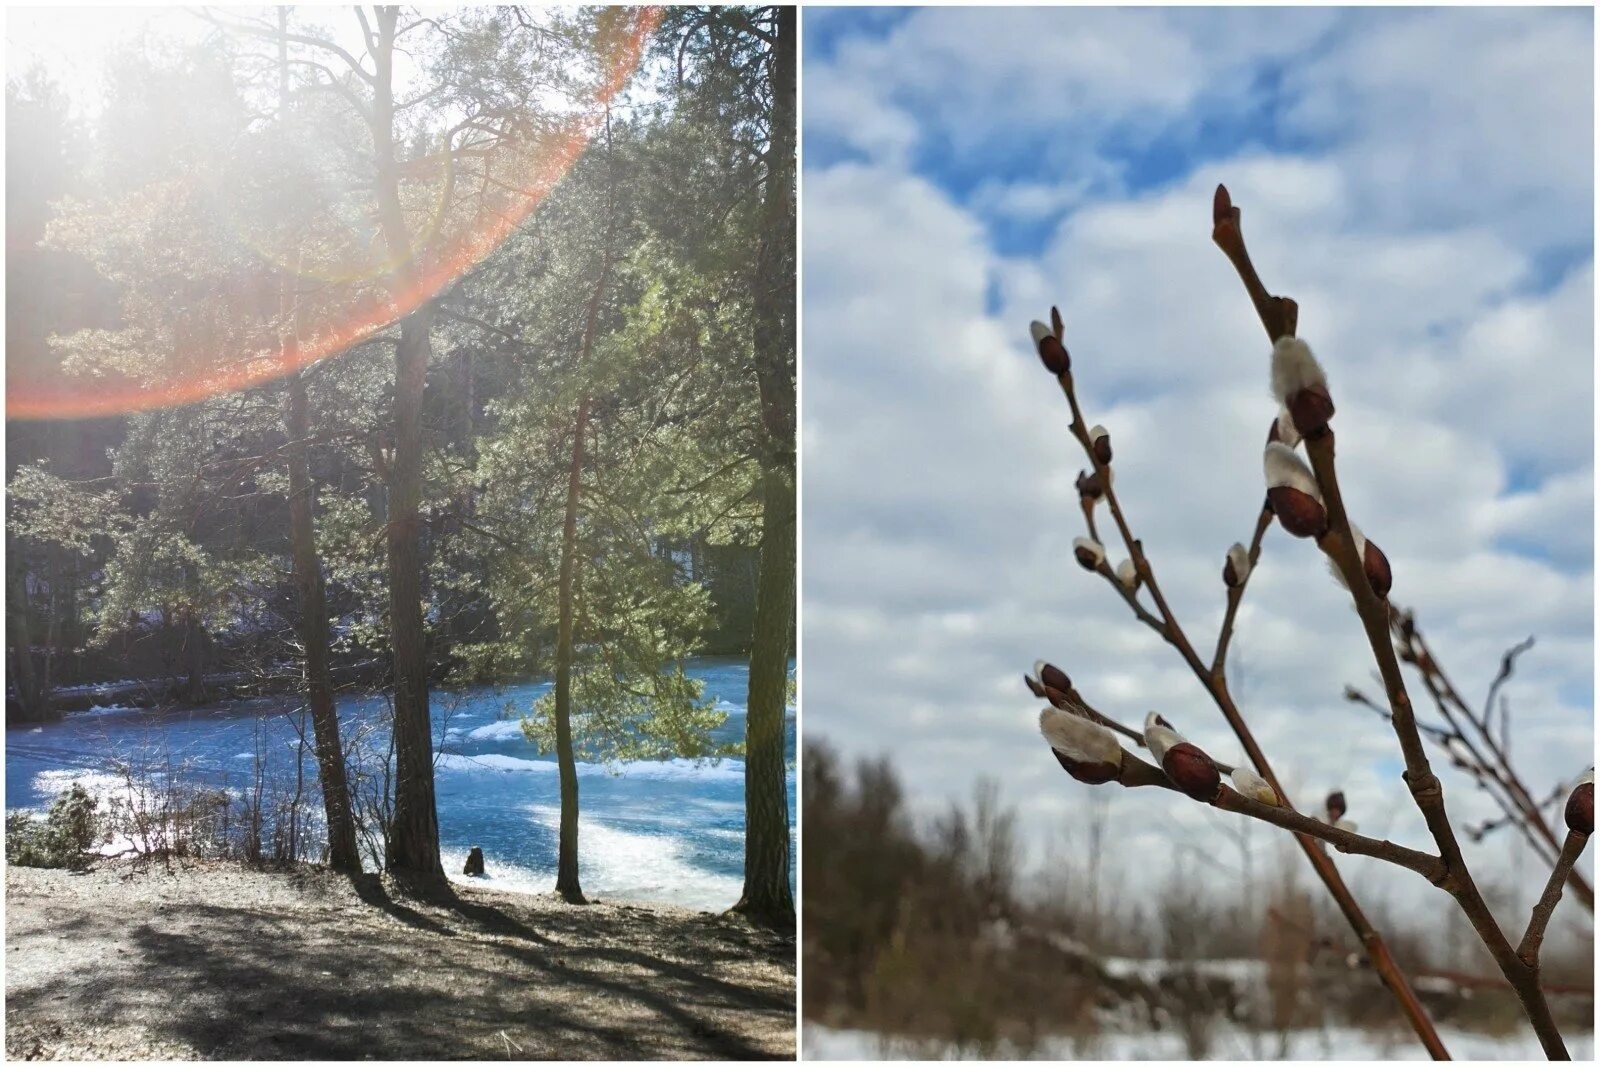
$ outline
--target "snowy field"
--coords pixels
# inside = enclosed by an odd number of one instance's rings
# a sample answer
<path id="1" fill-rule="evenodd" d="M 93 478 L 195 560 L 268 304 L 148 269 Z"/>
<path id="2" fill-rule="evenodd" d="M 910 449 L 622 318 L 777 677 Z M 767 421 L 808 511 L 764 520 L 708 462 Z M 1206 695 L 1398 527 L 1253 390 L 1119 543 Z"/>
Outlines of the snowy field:
<path id="1" fill-rule="evenodd" d="M 1429 1058 L 1421 1047 L 1403 1031 L 1374 1031 L 1345 1027 L 1290 1032 L 1286 1054 L 1280 1050 L 1277 1034 L 1255 1035 L 1219 1024 L 1214 1033 L 1209 1060 L 1287 1059 L 1296 1060 L 1421 1060 Z M 806 1023 L 802 1032 L 802 1059 L 835 1060 L 1017 1058 L 1017 1051 L 1000 1050 L 986 1055 L 965 1054 L 955 1046 L 938 1049 L 862 1030 L 838 1030 Z M 1134 1034 L 1101 1034 L 1082 1039 L 1056 1038 L 1033 1052 L 1031 1058 L 1057 1060 L 1183 1060 L 1188 1058 L 1181 1034 L 1169 1031 Z M 1545 1059 L 1531 1030 L 1499 1037 L 1442 1026 L 1439 1034 L 1454 1058 L 1464 1060 L 1541 1061 Z M 1594 1034 L 1567 1033 L 1565 1037 L 1574 1061 L 1594 1061 Z"/>

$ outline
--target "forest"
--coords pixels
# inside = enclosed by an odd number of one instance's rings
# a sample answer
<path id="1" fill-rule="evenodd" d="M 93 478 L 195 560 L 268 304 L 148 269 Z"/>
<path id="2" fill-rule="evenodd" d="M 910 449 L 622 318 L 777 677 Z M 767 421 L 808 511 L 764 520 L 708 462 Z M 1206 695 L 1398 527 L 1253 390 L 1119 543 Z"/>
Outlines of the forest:
<path id="1" fill-rule="evenodd" d="M 106 53 L 93 92 L 45 63 L 10 72 L 7 84 L 7 805 L 31 789 L 38 810 L 7 812 L 10 867 L 246 862 L 256 868 L 310 863 L 428 901 L 460 899 L 460 876 L 484 873 L 485 851 L 440 843 L 459 809 L 510 841 L 522 833 L 524 791 L 473 792 L 474 781 L 532 781 L 552 756 L 559 800 L 517 846 L 566 905 L 587 902 L 579 784 L 605 794 L 619 774 L 650 804 L 651 766 L 666 780 L 735 769 L 718 840 L 732 837 L 728 897 L 715 906 L 753 927 L 792 1016 L 791 804 L 795 532 L 795 18 L 793 8 L 478 8 L 438 14 L 385 7 L 167 11 L 171 32 L 130 36 Z M 220 723 L 249 750 L 243 773 L 196 756 L 200 724 Z M 496 742 L 495 752 L 451 748 L 468 737 Z"/>

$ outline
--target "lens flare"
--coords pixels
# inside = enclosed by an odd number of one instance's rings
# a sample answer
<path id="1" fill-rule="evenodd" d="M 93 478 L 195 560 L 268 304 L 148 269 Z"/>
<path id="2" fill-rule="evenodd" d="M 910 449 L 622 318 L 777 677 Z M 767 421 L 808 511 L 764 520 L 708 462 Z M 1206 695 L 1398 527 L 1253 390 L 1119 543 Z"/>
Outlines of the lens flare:
<path id="1" fill-rule="evenodd" d="M 296 337 L 251 338 L 241 324 L 197 316 L 166 340 L 169 347 L 160 365 L 168 372 L 163 381 L 143 381 L 104 370 L 83 374 L 50 357 L 36 363 L 8 358 L 6 415 L 10 419 L 72 419 L 110 416 L 190 403 L 266 382 L 346 351 L 408 315 L 484 259 L 524 223 L 575 162 L 603 123 L 608 106 L 639 66 L 647 40 L 661 20 L 661 8 L 612 9 L 619 23 L 608 37 L 603 75 L 589 106 L 540 135 L 536 145 L 512 142 L 497 148 L 497 162 L 521 168 L 521 177 L 509 190 L 503 173 L 497 183 L 507 201 L 483 212 L 464 233 L 450 234 L 445 201 L 427 204 L 422 226 L 412 233 L 413 245 L 427 246 L 404 262 L 384 256 L 369 261 L 362 270 L 310 266 L 235 234 L 258 262 L 253 275 L 234 270 L 217 282 L 226 309 L 251 309 L 263 327 L 272 321 L 287 277 L 342 291 L 311 321 L 297 314 Z M 454 168 L 434 154 L 410 164 L 417 173 L 436 166 L 446 187 L 460 180 Z"/>

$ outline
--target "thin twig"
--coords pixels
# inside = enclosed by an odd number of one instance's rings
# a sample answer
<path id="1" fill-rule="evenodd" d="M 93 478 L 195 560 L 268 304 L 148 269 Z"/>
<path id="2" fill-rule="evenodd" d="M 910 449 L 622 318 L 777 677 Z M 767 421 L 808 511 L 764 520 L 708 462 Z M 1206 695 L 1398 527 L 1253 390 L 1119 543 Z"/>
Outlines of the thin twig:
<path id="1" fill-rule="evenodd" d="M 1227 604 L 1211 666 L 1211 674 L 1220 679 L 1224 673 L 1228 649 L 1233 635 L 1236 615 L 1250 578 L 1254 575 L 1265 533 L 1272 523 L 1273 515 L 1270 505 L 1266 504 L 1258 514 L 1256 525 L 1247 553 L 1249 569 L 1237 586 L 1229 588 L 1227 595 Z"/>
<path id="2" fill-rule="evenodd" d="M 1482 717 L 1469 706 L 1437 660 L 1417 626 L 1413 612 L 1396 610 L 1392 629 L 1398 656 L 1417 670 L 1437 709 L 1466 755 L 1455 764 L 1474 776 L 1482 787 L 1494 797 L 1507 817 L 1502 824 L 1513 824 L 1547 862 L 1554 863 L 1561 849 L 1561 838 L 1542 812 L 1551 801 L 1538 802 L 1511 762 L 1504 740 L 1497 741 L 1487 720 L 1495 691 L 1509 678 L 1516 659 L 1532 645 L 1532 637 L 1505 652 Z M 1592 913 L 1594 909 L 1594 890 L 1575 867 L 1569 874 L 1569 885 L 1580 904 Z M 1554 791 L 1555 799 L 1567 794 L 1570 784 Z"/>
<path id="3" fill-rule="evenodd" d="M 1280 806 L 1267 804 L 1244 795 L 1224 784 L 1208 803 L 1219 810 L 1242 815 L 1325 842 L 1342 852 L 1379 859 L 1406 868 L 1436 883 L 1444 877 L 1445 869 L 1439 858 L 1383 839 L 1367 837 Z M 1118 783 L 1128 788 L 1153 786 L 1178 790 L 1161 770 L 1124 749 L 1117 779 Z"/>
<path id="4" fill-rule="evenodd" d="M 1530 920 L 1516 953 L 1527 967 L 1537 972 L 1539 965 L 1539 953 L 1547 926 L 1561 897 L 1567 877 L 1586 846 L 1589 835 L 1570 830 L 1545 888 L 1531 915 Z"/>

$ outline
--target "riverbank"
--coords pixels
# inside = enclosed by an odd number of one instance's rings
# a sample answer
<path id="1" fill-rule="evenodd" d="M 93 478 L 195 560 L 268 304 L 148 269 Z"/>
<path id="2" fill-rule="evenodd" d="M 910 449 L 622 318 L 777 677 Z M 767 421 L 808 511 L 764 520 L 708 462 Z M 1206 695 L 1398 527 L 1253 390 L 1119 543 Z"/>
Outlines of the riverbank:
<path id="1" fill-rule="evenodd" d="M 6 1050 L 8 1059 L 443 1059 L 452 1058 L 575 1059 L 792 1058 L 794 1052 L 795 942 L 732 918 L 667 907 L 604 903 L 574 908 L 553 899 L 457 886 L 454 901 L 419 900 L 371 877 L 359 886 L 319 868 L 267 873 L 228 863 L 136 866 L 102 862 L 90 873 L 6 868 Z"/>
<path id="2" fill-rule="evenodd" d="M 59 794 L 77 781 L 102 800 L 101 814 L 128 791 L 127 777 L 148 777 L 178 791 L 224 790 L 242 803 L 260 793 L 264 822 L 258 835 L 265 848 L 313 826 L 313 838 L 298 856 L 317 858 L 321 806 L 314 752 L 301 745 L 301 703 L 287 697 L 187 708 L 68 714 L 62 721 L 7 732 L 4 749 L 7 808 L 44 811 Z M 645 760 L 577 764 L 582 790 L 580 857 L 584 887 L 601 898 L 721 912 L 739 899 L 744 879 L 744 763 L 738 757 L 717 760 Z M 546 892 L 555 882 L 561 804 L 557 761 L 528 740 L 516 715 L 549 693 L 548 681 L 434 692 L 430 698 L 440 841 L 447 871 L 459 872 L 472 846 L 485 850 L 491 889 Z M 353 782 L 365 791 L 358 805 L 376 811 L 388 760 L 389 704 L 382 694 L 341 694 L 336 702 Z M 712 735 L 715 743 L 733 745 L 744 740 L 748 670 L 743 661 L 695 659 L 685 666 L 727 719 Z M 784 723 L 791 819 L 794 815 L 795 721 Z M 231 855 L 250 854 L 247 842 L 234 840 Z M 248 819 L 232 818 L 235 838 Z"/>

